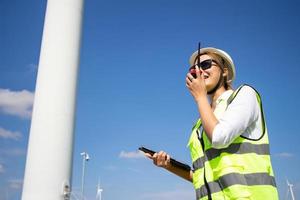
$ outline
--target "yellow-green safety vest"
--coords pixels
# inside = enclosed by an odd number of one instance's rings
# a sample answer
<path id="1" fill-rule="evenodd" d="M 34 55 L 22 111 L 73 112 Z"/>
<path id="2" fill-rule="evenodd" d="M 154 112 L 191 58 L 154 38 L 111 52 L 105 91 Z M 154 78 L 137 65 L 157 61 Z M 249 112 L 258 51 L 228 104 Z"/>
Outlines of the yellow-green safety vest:
<path id="1" fill-rule="evenodd" d="M 262 134 L 260 138 L 256 139 L 247 138 L 241 135 L 234 140 L 228 147 L 220 149 L 213 148 L 202 127 L 200 118 L 194 126 L 188 144 L 190 151 L 193 164 L 193 184 L 196 191 L 196 200 L 207 200 L 211 199 L 216 200 L 233 200 L 237 199 L 242 200 L 278 200 L 278 194 L 271 162 L 267 130 L 264 117 L 261 99 L 259 94 L 255 89 L 257 100 L 260 106 L 262 123 Z M 228 106 L 234 99 L 240 90 L 245 85 L 241 85 L 229 98 L 222 108 L 221 112 L 225 112 Z"/>

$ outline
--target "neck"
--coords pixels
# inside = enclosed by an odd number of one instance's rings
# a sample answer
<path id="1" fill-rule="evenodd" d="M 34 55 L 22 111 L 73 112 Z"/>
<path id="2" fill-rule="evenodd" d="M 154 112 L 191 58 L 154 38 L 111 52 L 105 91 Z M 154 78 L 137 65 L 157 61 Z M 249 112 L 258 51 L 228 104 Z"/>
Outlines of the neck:
<path id="1" fill-rule="evenodd" d="M 220 96 L 222 94 L 227 90 L 223 87 L 221 87 L 217 89 L 213 94 L 209 95 L 209 96 L 211 103 L 212 108 L 214 109 L 216 105 L 216 101 Z"/>

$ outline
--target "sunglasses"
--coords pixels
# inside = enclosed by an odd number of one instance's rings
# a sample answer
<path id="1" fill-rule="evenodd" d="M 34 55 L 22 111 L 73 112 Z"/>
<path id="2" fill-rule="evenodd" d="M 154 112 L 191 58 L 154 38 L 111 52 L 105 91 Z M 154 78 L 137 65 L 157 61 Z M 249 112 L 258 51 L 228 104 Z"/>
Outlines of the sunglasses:
<path id="1" fill-rule="evenodd" d="M 205 60 L 199 63 L 198 61 L 195 65 L 194 65 L 189 68 L 189 72 L 191 73 L 194 78 L 196 78 L 196 66 L 197 66 L 203 70 L 206 70 L 210 68 L 216 63 L 218 63 L 214 60 L 212 59 L 209 59 Z"/>

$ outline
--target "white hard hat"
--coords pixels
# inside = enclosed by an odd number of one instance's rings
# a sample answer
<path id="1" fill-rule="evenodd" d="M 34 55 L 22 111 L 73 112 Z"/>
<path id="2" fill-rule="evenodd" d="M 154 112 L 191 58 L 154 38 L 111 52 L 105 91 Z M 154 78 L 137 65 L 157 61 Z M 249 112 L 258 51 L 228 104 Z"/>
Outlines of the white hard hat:
<path id="1" fill-rule="evenodd" d="M 229 71 L 227 81 L 229 83 L 233 82 L 233 81 L 235 78 L 235 67 L 232 59 L 229 54 L 222 50 L 216 48 L 210 47 L 200 48 L 200 54 L 208 53 L 212 53 L 216 54 L 220 56 L 224 59 L 227 64 L 228 68 L 229 66 Z M 198 50 L 191 55 L 191 56 L 189 60 L 191 66 L 194 65 L 195 59 L 197 58 L 198 54 Z"/>

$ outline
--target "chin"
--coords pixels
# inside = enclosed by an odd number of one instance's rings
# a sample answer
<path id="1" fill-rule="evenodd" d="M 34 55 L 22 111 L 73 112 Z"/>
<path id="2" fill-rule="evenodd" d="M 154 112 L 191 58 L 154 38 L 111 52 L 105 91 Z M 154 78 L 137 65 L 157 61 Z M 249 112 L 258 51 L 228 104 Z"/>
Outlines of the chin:
<path id="1" fill-rule="evenodd" d="M 208 91 L 209 91 L 214 88 L 215 85 L 213 84 L 209 81 L 205 81 L 206 89 Z"/>
<path id="2" fill-rule="evenodd" d="M 214 85 L 208 80 L 204 80 L 206 88 L 206 89 L 210 89 L 214 87 Z"/>

